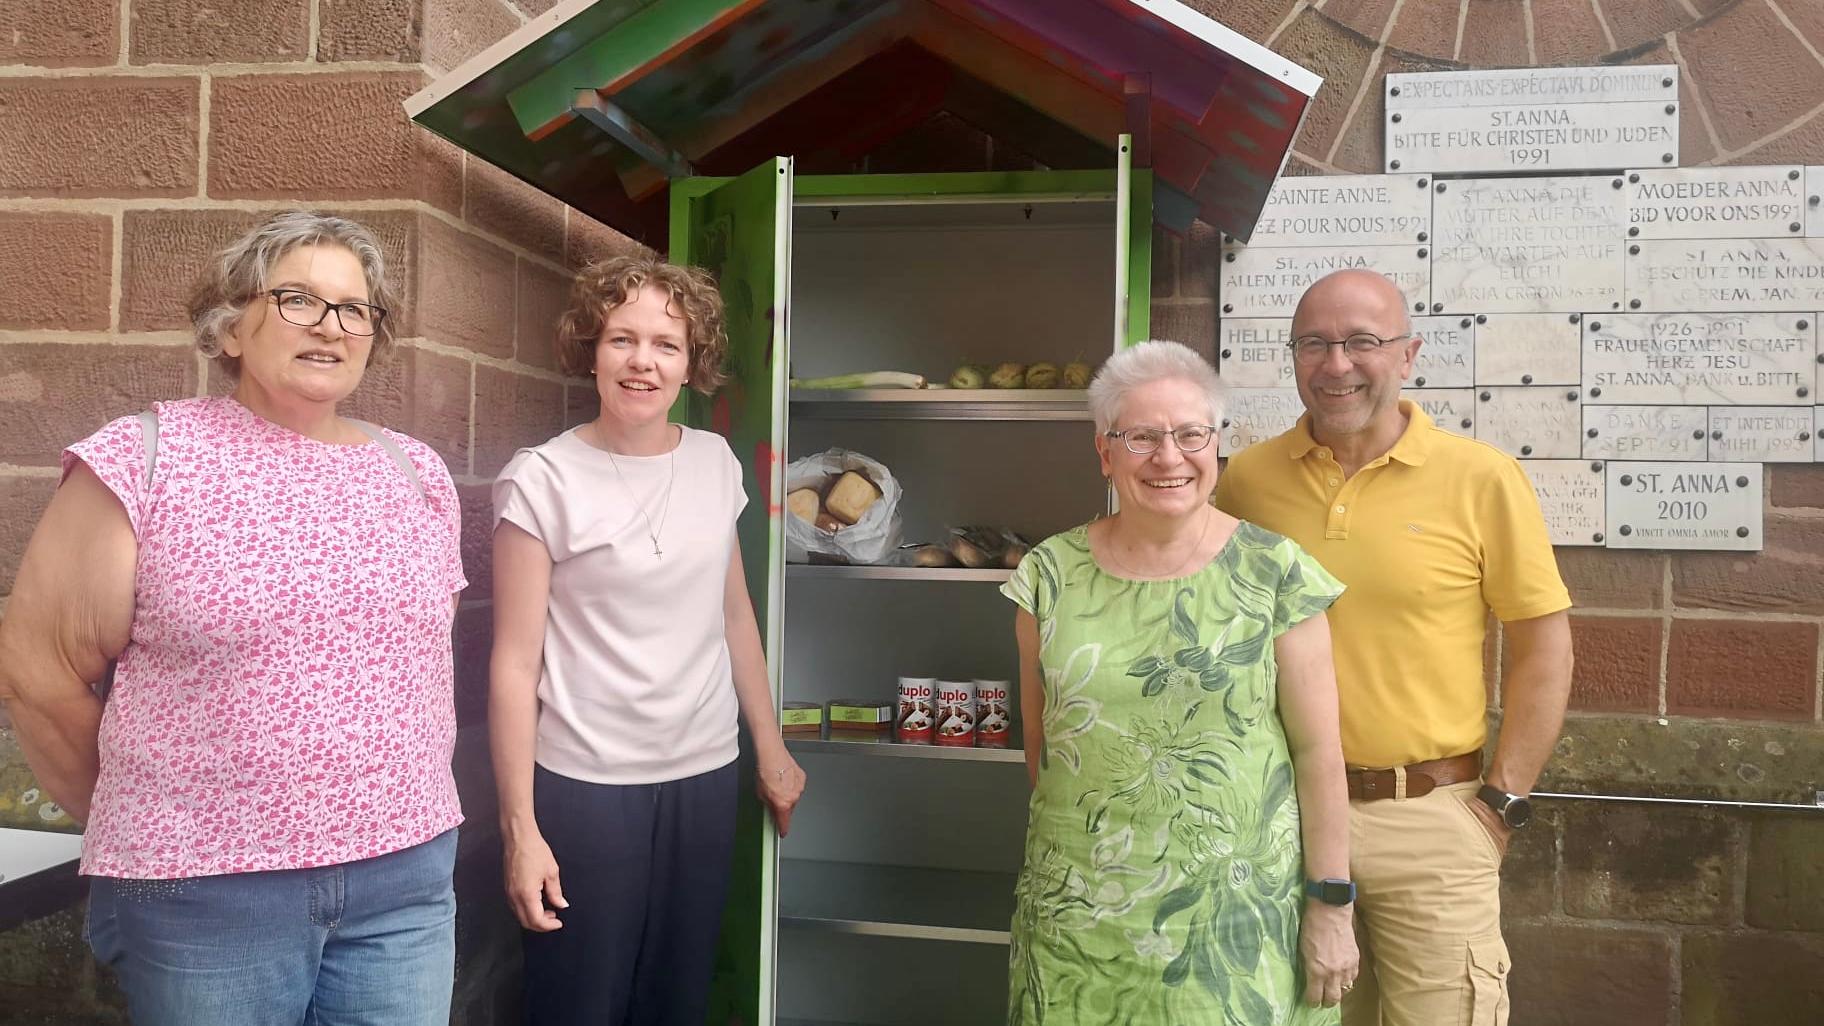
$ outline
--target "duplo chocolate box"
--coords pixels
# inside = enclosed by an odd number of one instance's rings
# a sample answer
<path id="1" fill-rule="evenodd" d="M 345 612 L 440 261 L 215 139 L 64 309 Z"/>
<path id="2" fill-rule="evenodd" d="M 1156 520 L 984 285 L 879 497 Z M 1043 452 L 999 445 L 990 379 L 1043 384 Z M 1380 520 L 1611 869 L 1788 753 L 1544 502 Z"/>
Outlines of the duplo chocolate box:
<path id="1" fill-rule="evenodd" d="M 972 685 L 968 682 L 938 681 L 936 743 L 940 745 L 973 746 L 975 742 L 976 722 L 976 709 Z"/>
<path id="2" fill-rule="evenodd" d="M 895 727 L 897 740 L 903 743 L 928 744 L 933 740 L 936 727 L 937 705 L 936 701 L 937 681 L 933 678 L 900 677 L 898 683 L 898 701 Z"/>
<path id="3" fill-rule="evenodd" d="M 976 720 L 976 740 L 978 745 L 986 747 L 1005 747 L 1009 744 L 1011 724 L 1009 697 L 1009 681 L 976 679 L 972 681 Z"/>

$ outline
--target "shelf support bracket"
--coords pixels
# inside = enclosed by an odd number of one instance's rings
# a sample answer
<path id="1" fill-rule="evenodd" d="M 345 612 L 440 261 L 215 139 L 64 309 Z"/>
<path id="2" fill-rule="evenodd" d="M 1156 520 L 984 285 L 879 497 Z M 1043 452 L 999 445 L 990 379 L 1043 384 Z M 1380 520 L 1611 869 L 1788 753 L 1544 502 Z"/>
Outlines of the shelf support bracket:
<path id="1" fill-rule="evenodd" d="M 667 177 L 673 179 L 695 176 L 695 170 L 679 151 L 642 124 L 624 109 L 606 99 L 593 89 L 579 90 L 571 108 L 572 112 L 597 127 L 617 142 L 631 150 L 643 160 L 663 170 Z"/>

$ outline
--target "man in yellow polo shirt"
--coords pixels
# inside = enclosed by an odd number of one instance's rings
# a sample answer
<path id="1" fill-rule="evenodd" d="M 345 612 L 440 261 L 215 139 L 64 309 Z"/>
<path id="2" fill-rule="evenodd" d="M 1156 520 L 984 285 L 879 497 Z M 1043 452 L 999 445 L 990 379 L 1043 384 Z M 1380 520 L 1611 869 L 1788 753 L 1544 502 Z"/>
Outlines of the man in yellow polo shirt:
<path id="1" fill-rule="evenodd" d="M 1530 817 L 1529 793 L 1558 737 L 1572 677 L 1568 601 L 1536 497 L 1519 463 L 1489 445 L 1442 431 L 1399 393 L 1421 347 L 1399 287 L 1378 273 L 1356 270 L 1330 274 L 1307 290 L 1295 313 L 1291 346 L 1297 387 L 1308 412 L 1291 431 L 1232 456 L 1214 497 L 1220 509 L 1292 538 L 1348 586 L 1330 612 L 1351 803 L 1351 851 L 1363 972 L 1343 1003 L 1345 1026 L 1501 1026 L 1507 1022 L 1509 957 L 1500 929 L 1498 872 L 1510 834 Z M 1485 768 L 1484 641 L 1490 612 L 1504 625 L 1503 725 L 1492 757 Z"/>

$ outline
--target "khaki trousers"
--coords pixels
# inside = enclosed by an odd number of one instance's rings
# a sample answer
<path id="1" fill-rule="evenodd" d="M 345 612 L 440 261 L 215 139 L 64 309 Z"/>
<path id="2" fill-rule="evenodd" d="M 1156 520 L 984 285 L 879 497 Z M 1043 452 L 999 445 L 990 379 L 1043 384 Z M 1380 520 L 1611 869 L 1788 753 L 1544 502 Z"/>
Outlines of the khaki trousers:
<path id="1" fill-rule="evenodd" d="M 1344 1026 L 1506 1026 L 1510 1010 L 1506 983 L 1511 960 L 1500 930 L 1499 857 L 1494 839 L 1466 803 L 1476 800 L 1479 781 L 1440 786 L 1421 798 L 1351 801 L 1351 871 L 1358 888 L 1356 927 L 1363 968 L 1342 1006 Z"/>

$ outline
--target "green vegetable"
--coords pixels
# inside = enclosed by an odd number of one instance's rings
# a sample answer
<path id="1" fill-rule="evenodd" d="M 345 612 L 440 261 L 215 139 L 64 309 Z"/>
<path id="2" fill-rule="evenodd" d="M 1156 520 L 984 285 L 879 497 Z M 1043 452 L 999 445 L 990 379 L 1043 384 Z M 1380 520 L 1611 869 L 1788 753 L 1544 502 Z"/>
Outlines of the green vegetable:
<path id="1" fill-rule="evenodd" d="M 990 388 L 1001 389 L 1018 389 L 1024 386 L 1025 365 L 1017 363 L 1002 363 L 989 375 L 988 384 Z"/>
<path id="2" fill-rule="evenodd" d="M 958 366 L 950 377 L 948 382 L 950 387 L 958 389 L 982 389 L 986 382 L 987 370 L 979 365 L 969 364 Z"/>
<path id="3" fill-rule="evenodd" d="M 1024 381 L 1025 387 L 1031 389 L 1051 389 L 1059 386 L 1059 371 L 1056 365 L 1046 362 L 1039 362 L 1031 365 L 1025 370 Z"/>
<path id="4" fill-rule="evenodd" d="M 1088 363 L 1073 361 L 1064 367 L 1062 373 L 1062 381 L 1063 387 L 1071 389 L 1082 389 L 1087 388 L 1093 375 L 1093 370 Z"/>
<path id="5" fill-rule="evenodd" d="M 817 390 L 832 390 L 893 388 L 920 389 L 927 387 L 925 378 L 915 374 L 893 371 L 877 371 L 809 379 L 791 379 L 790 387 Z"/>

